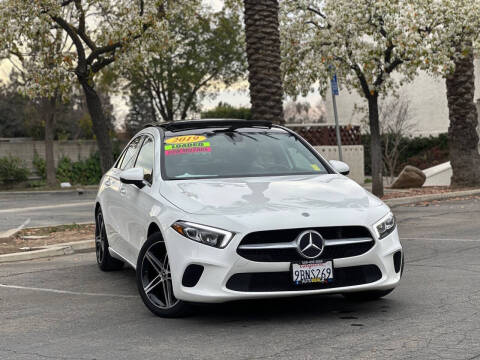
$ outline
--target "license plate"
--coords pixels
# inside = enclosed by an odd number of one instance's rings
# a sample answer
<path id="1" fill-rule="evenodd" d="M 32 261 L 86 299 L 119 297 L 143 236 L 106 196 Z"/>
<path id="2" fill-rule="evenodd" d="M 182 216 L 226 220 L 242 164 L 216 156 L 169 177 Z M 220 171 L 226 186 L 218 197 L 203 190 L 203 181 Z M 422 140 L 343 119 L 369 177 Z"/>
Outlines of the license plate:
<path id="1" fill-rule="evenodd" d="M 312 261 L 310 262 L 296 263 L 292 263 L 291 269 L 292 277 L 293 282 L 297 285 L 302 285 L 316 283 L 322 284 L 329 283 L 333 282 L 334 278 L 333 269 L 333 261 Z"/>

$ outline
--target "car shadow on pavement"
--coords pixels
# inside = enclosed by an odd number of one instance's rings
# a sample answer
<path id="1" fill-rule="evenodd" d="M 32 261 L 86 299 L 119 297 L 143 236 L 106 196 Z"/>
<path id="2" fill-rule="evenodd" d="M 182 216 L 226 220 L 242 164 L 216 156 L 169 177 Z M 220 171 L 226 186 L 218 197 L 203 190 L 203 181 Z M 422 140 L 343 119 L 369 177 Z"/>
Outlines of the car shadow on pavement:
<path id="1" fill-rule="evenodd" d="M 311 295 L 301 297 L 249 300 L 239 301 L 217 304 L 208 304 L 196 305 L 192 316 L 197 320 L 204 320 L 211 323 L 213 321 L 226 322 L 243 321 L 247 320 L 252 321 L 276 320 L 281 321 L 294 319 L 299 321 L 304 320 L 310 320 L 313 318 L 330 318 L 332 317 L 347 320 L 355 320 L 361 317 L 363 318 L 383 312 L 387 312 L 394 302 L 387 298 L 369 302 L 361 303 L 352 302 L 347 300 L 340 295 Z M 352 326 L 362 326 L 362 324 L 352 324 Z"/>
<path id="2" fill-rule="evenodd" d="M 333 318 L 344 320 L 351 320 L 353 326 L 362 326 L 360 319 L 377 316 L 382 313 L 389 313 L 399 304 L 394 293 L 384 298 L 367 302 L 356 302 L 347 300 L 340 294 L 326 295 L 312 295 L 278 298 L 233 301 L 224 303 L 212 304 L 194 304 L 191 313 L 182 320 L 204 323 L 216 323 L 255 321 L 261 322 L 266 321 L 310 320 L 314 318 L 322 318 L 326 319 Z M 121 272 L 108 273 L 115 279 L 117 274 L 121 274 L 123 279 L 127 278 L 129 283 L 135 286 L 135 270 L 128 268 Z"/>

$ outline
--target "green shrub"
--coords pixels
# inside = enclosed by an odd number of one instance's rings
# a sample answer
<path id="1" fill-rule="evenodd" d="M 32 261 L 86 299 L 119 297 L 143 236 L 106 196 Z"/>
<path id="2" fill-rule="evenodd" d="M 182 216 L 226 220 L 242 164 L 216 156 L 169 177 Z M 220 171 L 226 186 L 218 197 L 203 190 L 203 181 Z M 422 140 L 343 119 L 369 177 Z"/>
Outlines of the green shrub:
<path id="1" fill-rule="evenodd" d="M 62 157 L 59 161 L 57 169 L 57 180 L 60 182 L 69 182 L 72 184 L 93 185 L 98 184 L 102 176 L 99 157 L 97 152 L 85 160 L 74 162 L 70 159 L 66 157 Z"/>
<path id="2" fill-rule="evenodd" d="M 63 157 L 59 159 L 56 171 L 56 176 L 58 181 L 61 182 L 73 182 L 73 180 L 72 161 L 67 157 Z"/>
<path id="3" fill-rule="evenodd" d="M 242 119 L 251 120 L 252 118 L 251 109 L 247 107 L 234 107 L 227 103 L 220 102 L 215 108 L 201 113 L 201 118 L 211 118 L 232 119 Z"/>
<path id="4" fill-rule="evenodd" d="M 32 162 L 36 172 L 39 177 L 43 180 L 47 179 L 46 178 L 46 161 L 38 155 L 39 154 L 35 151 L 33 160 Z"/>
<path id="5" fill-rule="evenodd" d="M 412 165 L 421 169 L 425 169 L 439 164 L 448 161 L 449 159 L 448 134 L 444 133 L 437 136 L 421 137 L 403 137 L 400 146 L 402 150 L 400 154 L 398 164 L 395 171 L 396 175 L 407 165 Z M 362 144 L 364 145 L 365 167 L 365 175 L 371 175 L 370 141 L 370 135 L 362 135 Z"/>
<path id="6" fill-rule="evenodd" d="M 23 162 L 19 158 L 13 157 L 0 157 L 0 183 L 9 185 L 20 182 L 26 181 L 30 173 Z"/>
<path id="7" fill-rule="evenodd" d="M 26 185 L 27 188 L 35 188 L 42 187 L 46 186 L 46 184 L 45 180 L 32 180 L 26 183 Z"/>

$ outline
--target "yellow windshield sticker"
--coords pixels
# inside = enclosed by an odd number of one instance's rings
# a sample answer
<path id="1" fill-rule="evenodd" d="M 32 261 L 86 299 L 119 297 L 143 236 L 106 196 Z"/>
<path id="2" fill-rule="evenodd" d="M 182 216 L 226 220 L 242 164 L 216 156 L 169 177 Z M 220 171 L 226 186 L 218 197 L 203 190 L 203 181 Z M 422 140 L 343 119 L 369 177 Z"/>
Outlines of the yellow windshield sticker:
<path id="1" fill-rule="evenodd" d="M 313 170 L 317 171 L 321 171 L 320 167 L 316 164 L 311 164 L 311 166 L 313 169 Z"/>
<path id="2" fill-rule="evenodd" d="M 171 138 L 165 140 L 165 143 L 172 144 L 182 144 L 196 142 L 200 142 L 206 140 L 206 136 L 196 135 L 187 135 L 183 136 L 179 136 Z"/>

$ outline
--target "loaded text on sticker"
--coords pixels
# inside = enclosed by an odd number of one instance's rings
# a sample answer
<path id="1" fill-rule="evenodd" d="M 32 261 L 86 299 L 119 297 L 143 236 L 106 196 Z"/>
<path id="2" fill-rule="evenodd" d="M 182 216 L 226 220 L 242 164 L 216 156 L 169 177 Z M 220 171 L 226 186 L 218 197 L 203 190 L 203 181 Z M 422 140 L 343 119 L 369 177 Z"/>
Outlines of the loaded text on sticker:
<path id="1" fill-rule="evenodd" d="M 170 150 L 184 148 L 203 147 L 208 147 L 210 146 L 210 142 L 201 142 L 197 143 L 193 143 L 177 144 L 166 145 L 164 146 L 165 150 Z"/>
<path id="2" fill-rule="evenodd" d="M 165 153 L 166 156 L 182 154 L 195 153 L 207 152 L 211 152 L 211 147 L 194 147 L 192 148 L 183 148 L 170 150 L 166 150 Z"/>
<path id="3" fill-rule="evenodd" d="M 165 140 L 165 143 L 172 144 L 180 144 L 187 143 L 198 142 L 202 141 L 206 139 L 206 137 L 201 135 L 186 135 L 184 136 L 179 136 L 171 138 Z"/>
<path id="4" fill-rule="evenodd" d="M 313 169 L 313 170 L 317 171 L 321 171 L 320 167 L 316 164 L 311 164 L 311 166 Z"/>

